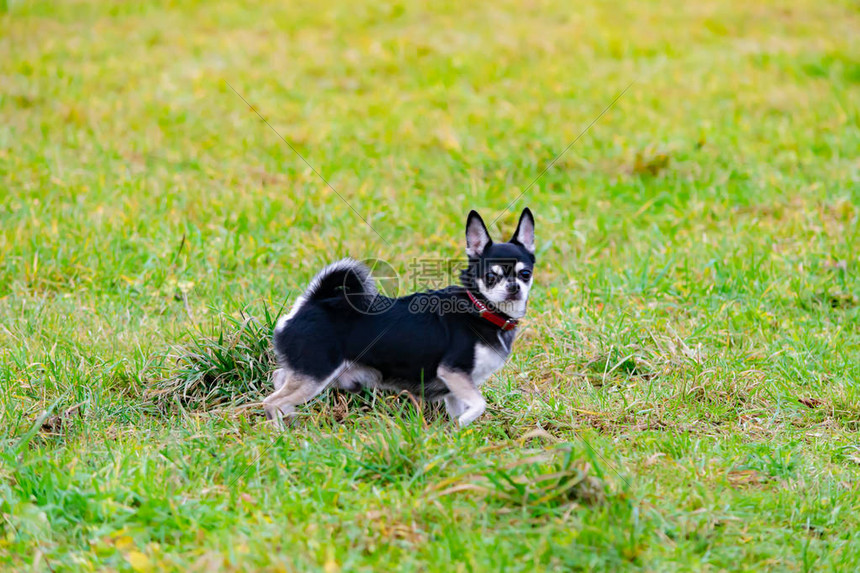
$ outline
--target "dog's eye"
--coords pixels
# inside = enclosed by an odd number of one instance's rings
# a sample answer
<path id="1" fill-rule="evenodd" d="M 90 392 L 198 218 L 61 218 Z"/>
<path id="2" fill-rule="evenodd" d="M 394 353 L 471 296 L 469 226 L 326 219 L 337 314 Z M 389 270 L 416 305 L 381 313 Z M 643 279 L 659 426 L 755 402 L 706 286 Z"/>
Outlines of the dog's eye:
<path id="1" fill-rule="evenodd" d="M 485 279 L 486 282 L 488 286 L 490 286 L 494 285 L 498 281 L 500 277 L 497 273 L 491 271 L 486 274 Z"/>
<path id="2" fill-rule="evenodd" d="M 519 272 L 519 278 L 524 281 L 529 281 L 532 275 L 531 271 L 527 269 L 524 269 Z"/>

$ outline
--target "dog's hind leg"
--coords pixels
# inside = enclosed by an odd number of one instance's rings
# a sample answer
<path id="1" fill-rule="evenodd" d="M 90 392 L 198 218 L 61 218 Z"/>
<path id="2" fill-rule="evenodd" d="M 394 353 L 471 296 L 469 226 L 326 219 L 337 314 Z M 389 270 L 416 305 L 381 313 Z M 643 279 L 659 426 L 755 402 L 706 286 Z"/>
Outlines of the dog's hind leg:
<path id="1" fill-rule="evenodd" d="M 284 384 L 286 380 L 286 369 L 282 368 L 278 368 L 273 372 L 272 377 L 272 382 L 274 387 L 276 391 L 280 389 Z"/>
<path id="2" fill-rule="evenodd" d="M 343 364 L 328 376 L 321 380 L 311 376 L 300 374 L 285 367 L 276 370 L 273 379 L 276 389 L 273 393 L 263 400 L 263 405 L 268 419 L 274 420 L 277 426 L 283 427 L 283 416 L 289 422 L 295 414 L 295 407 L 310 400 L 325 390 L 328 386 L 344 369 Z"/>

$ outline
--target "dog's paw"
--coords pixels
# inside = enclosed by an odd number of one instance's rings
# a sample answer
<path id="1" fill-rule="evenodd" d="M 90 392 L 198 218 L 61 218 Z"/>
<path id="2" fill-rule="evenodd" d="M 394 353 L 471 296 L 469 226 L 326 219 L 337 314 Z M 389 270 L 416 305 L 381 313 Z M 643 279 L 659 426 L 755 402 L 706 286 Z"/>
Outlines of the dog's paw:
<path id="1" fill-rule="evenodd" d="M 464 427 L 472 422 L 482 415 L 486 409 L 486 402 L 483 401 L 479 403 L 468 404 L 465 411 L 458 419 L 459 427 Z"/>

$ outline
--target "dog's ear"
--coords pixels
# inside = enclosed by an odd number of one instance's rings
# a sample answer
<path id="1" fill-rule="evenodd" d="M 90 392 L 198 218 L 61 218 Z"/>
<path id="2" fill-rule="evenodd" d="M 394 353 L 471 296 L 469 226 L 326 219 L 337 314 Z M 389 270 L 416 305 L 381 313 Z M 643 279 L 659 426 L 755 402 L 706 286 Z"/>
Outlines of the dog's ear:
<path id="1" fill-rule="evenodd" d="M 517 228 L 509 242 L 521 245 L 533 255 L 535 251 L 535 236 L 534 219 L 531 210 L 526 207 L 521 214 Z"/>
<path id="2" fill-rule="evenodd" d="M 466 226 L 466 252 L 469 257 L 479 257 L 492 242 L 483 220 L 477 212 L 473 210 L 468 215 Z"/>

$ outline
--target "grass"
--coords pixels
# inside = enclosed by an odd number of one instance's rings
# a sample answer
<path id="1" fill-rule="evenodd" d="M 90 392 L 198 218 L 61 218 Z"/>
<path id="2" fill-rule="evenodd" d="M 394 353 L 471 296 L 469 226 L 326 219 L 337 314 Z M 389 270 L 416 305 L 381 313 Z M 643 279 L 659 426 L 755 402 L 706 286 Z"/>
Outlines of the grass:
<path id="1" fill-rule="evenodd" d="M 853 2 L 578 2 L 378 3 L 6 2 L 0 4 L 0 566 L 10 570 L 322 570 L 856 570 L 860 565 L 860 315 L 859 14 Z M 465 214 L 474 206 L 506 234 L 525 204 L 537 214 L 539 283 L 511 362 L 487 384 L 488 411 L 473 427 L 458 432 L 439 411 L 398 396 L 325 394 L 303 410 L 304 418 L 283 435 L 267 427 L 254 403 L 267 390 L 267 329 L 322 265 L 342 256 L 383 258 L 406 278 L 415 259 L 460 257 Z M 527 187 L 632 81 L 631 88 L 532 187 Z M 331 184 L 330 188 L 272 131 L 276 130 Z M 270 130 L 230 87 L 268 119 Z"/>

